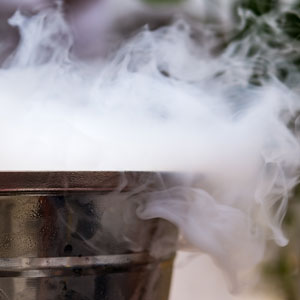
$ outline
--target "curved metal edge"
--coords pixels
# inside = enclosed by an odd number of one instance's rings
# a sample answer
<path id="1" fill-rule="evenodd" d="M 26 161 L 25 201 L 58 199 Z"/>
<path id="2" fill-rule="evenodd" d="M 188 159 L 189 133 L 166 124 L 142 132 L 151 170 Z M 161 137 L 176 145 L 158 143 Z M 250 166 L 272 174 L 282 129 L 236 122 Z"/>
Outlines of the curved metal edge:
<path id="1" fill-rule="evenodd" d="M 175 257 L 175 254 L 170 256 L 158 259 L 155 259 L 146 253 L 140 253 L 136 254 L 117 255 L 97 256 L 75 257 L 40 258 L 22 258 L 0 259 L 0 278 L 17 277 L 34 278 L 59 276 L 83 276 L 99 274 L 116 273 L 121 272 L 136 271 L 142 268 L 148 268 L 163 263 L 172 263 Z"/>
<path id="2" fill-rule="evenodd" d="M 144 189 L 153 189 L 158 190 L 177 185 L 181 182 L 176 176 L 177 172 L 163 172 L 129 171 L 120 172 L 112 171 L 33 171 L 9 172 L 0 172 L 0 195 L 7 194 L 11 194 L 30 193 L 35 194 L 68 193 L 108 192 L 117 190 L 122 191 L 127 191 L 137 187 L 143 187 Z"/>
<path id="3" fill-rule="evenodd" d="M 35 172 L 0 172 L 0 193 L 15 192 L 15 193 L 26 192 L 38 193 L 45 192 L 53 193 L 58 192 L 73 192 L 110 191 L 115 189 L 122 185 L 124 178 L 130 177 L 151 176 L 151 172 L 94 172 L 90 171 L 70 172 L 59 171 L 57 172 L 37 171 Z"/>

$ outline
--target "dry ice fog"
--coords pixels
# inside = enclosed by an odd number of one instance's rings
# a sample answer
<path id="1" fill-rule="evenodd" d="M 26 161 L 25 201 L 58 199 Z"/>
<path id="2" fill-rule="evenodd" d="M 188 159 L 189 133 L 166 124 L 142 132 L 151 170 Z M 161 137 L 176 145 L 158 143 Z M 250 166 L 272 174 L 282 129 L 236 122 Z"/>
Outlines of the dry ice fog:
<path id="1" fill-rule="evenodd" d="M 224 12 L 221 24 L 212 24 L 202 21 L 201 14 L 188 18 L 188 4 L 184 4 L 173 10 L 157 9 L 139 1 L 104 0 L 69 3 L 57 1 L 1 1 L 0 8 L 6 14 L 2 22 L 0 46 L 1 65 L 0 74 L 0 170 L 96 170 L 173 172 L 178 184 L 162 191 L 150 193 L 147 200 L 136 211 L 140 218 L 165 218 L 178 226 L 183 237 L 189 246 L 211 256 L 229 280 L 231 288 L 235 288 L 241 277 L 262 259 L 266 241 L 273 240 L 282 247 L 289 242 L 280 228 L 292 189 L 297 184 L 300 159 L 297 112 L 300 108 L 299 93 L 296 88 L 297 74 L 287 65 L 288 79 L 283 83 L 276 74 L 276 65 L 281 63 L 281 54 L 269 46 L 257 32 L 250 32 L 226 45 L 222 40 L 222 31 L 231 30 L 230 17 Z M 265 22 L 284 41 L 284 36 L 272 14 L 260 19 L 247 10 L 239 9 L 235 26 L 243 27 L 251 17 L 256 23 Z M 147 25 L 147 18 L 168 19 L 165 23 Z M 209 2 L 203 0 L 198 9 Z M 253 51 L 253 45 L 258 45 L 259 50 Z M 136 21 L 132 21 L 139 15 L 144 16 Z"/>

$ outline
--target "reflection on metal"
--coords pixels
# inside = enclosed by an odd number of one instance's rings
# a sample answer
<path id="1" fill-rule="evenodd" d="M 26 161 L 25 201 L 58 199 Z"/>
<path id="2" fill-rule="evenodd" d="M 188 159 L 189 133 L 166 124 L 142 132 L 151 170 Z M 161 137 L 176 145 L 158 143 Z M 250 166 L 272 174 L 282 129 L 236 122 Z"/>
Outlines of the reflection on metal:
<path id="1" fill-rule="evenodd" d="M 57 299 L 82 300 L 104 299 L 109 300 L 167 300 L 177 236 L 177 232 L 174 226 L 164 220 L 158 219 L 143 221 L 135 216 L 136 207 L 149 191 L 162 188 L 160 180 L 150 173 L 83 172 L 27 173 L 0 173 L 0 299 L 47 300 Z"/>

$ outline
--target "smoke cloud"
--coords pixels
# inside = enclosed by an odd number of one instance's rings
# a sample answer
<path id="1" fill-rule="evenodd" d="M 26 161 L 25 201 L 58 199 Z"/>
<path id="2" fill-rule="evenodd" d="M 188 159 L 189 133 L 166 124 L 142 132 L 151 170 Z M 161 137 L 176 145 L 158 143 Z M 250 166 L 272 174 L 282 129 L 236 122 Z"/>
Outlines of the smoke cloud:
<path id="1" fill-rule="evenodd" d="M 143 219 L 164 218 L 177 225 L 190 245 L 212 256 L 216 263 L 230 276 L 232 287 L 236 286 L 239 276 L 262 259 L 266 240 L 272 238 L 281 246 L 286 245 L 287 239 L 280 228 L 292 188 L 297 184 L 299 167 L 299 142 L 294 124 L 299 108 L 298 94 L 291 84 L 280 81 L 271 67 L 261 70 L 262 62 L 258 68 L 259 75 L 252 76 L 260 54 L 246 55 L 256 41 L 254 34 L 233 42 L 217 55 L 212 50 L 219 44 L 214 30 L 178 19 L 170 25 L 151 31 L 147 26 L 125 37 L 116 32 L 112 41 L 102 37 L 114 26 L 99 24 L 104 29 L 96 42 L 101 51 L 88 55 L 78 32 L 61 9 L 46 7 L 36 14 L 25 15 L 18 10 L 8 22 L 19 30 L 20 38 L 18 46 L 4 62 L 0 71 L 0 137 L 1 141 L 0 169 L 6 170 L 99 170 L 172 172 L 173 184 L 162 191 L 149 193 L 136 212 Z M 265 59 L 271 63 L 280 59 L 272 50 L 263 52 Z M 269 25 L 273 24 L 271 15 Z"/>

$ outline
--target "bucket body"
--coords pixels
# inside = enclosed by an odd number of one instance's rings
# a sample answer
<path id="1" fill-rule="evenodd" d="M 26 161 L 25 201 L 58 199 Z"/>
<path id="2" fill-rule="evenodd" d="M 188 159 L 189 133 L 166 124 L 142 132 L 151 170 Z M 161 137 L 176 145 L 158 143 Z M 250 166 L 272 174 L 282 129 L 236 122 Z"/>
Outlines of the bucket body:
<path id="1" fill-rule="evenodd" d="M 136 216 L 136 209 L 145 199 L 145 195 L 153 190 L 162 188 L 161 183 L 152 173 L 76 172 L 45 173 L 0 173 L 0 299 L 45 300 L 92 300 L 96 299 L 115 300 L 167 300 L 168 296 L 177 237 L 176 227 L 164 220 L 158 219 L 143 221 Z"/>

